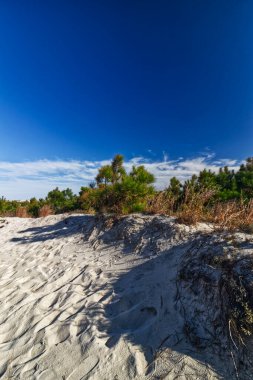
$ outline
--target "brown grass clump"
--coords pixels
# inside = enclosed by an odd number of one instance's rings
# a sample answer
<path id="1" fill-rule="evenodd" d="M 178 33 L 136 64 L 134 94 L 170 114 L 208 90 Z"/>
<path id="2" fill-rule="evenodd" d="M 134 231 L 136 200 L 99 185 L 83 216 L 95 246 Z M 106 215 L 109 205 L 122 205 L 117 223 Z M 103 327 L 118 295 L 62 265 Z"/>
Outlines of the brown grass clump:
<path id="1" fill-rule="evenodd" d="M 224 202 L 217 202 L 214 197 L 216 192 L 214 189 L 203 188 L 198 191 L 193 190 L 189 187 L 187 187 L 182 198 L 180 200 L 172 194 L 165 191 L 162 191 L 156 194 L 149 200 L 147 210 L 149 213 L 173 216 L 177 217 L 177 222 L 189 225 L 193 225 L 199 222 L 208 222 L 213 223 L 219 228 L 224 229 L 224 228 L 232 230 L 239 229 L 247 233 L 253 233 L 253 199 L 249 202 L 242 200 L 236 200 Z"/>
<path id="2" fill-rule="evenodd" d="M 229 260 L 222 256 L 221 255 L 220 260 L 213 260 L 214 267 L 218 268 L 223 272 L 219 282 L 219 293 L 223 298 L 221 303 L 223 316 L 225 317 L 226 323 L 229 328 L 229 333 L 240 338 L 240 334 L 249 336 L 253 334 L 253 316 L 252 299 L 251 295 L 252 291 L 252 285 L 249 272 L 252 267 L 252 258 L 239 259 Z M 240 267 L 240 272 L 237 268 L 238 264 Z M 218 258 L 215 255 L 213 259 Z"/>
<path id="3" fill-rule="evenodd" d="M 224 203 L 219 203 L 213 206 L 210 217 L 211 221 L 217 224 L 222 228 L 235 229 L 239 228 L 243 231 L 251 233 L 253 232 L 253 200 L 249 201 L 251 202 L 246 203 L 242 201 L 232 201 Z"/>
<path id="4" fill-rule="evenodd" d="M 155 214 L 172 215 L 175 207 L 176 199 L 176 198 L 172 196 L 174 195 L 168 194 L 164 191 L 160 191 L 162 192 L 157 193 L 150 199 L 148 203 L 148 207 L 147 211 L 150 213 Z"/>
<path id="5" fill-rule="evenodd" d="M 208 202 L 215 194 L 215 190 L 209 189 L 203 189 L 198 192 L 193 192 L 190 188 L 186 188 L 184 199 L 177 213 L 177 221 L 180 223 L 187 224 L 191 225 L 201 221 L 207 221 L 207 214 L 208 214 L 206 206 Z"/>
<path id="6" fill-rule="evenodd" d="M 27 207 L 23 206 L 19 206 L 16 210 L 15 215 L 16 217 L 23 218 L 29 218 L 30 216 L 28 212 Z"/>
<path id="7" fill-rule="evenodd" d="M 44 207 L 43 205 L 39 211 L 39 217 L 44 217 L 54 214 L 53 210 L 52 209 L 49 205 L 44 205 Z"/>

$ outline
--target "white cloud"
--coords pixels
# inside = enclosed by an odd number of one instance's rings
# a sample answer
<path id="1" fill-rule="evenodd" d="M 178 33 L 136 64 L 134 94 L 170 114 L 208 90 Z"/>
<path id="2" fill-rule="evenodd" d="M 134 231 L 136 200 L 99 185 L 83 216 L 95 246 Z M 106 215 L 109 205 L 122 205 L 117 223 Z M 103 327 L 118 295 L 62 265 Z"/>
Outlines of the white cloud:
<path id="1" fill-rule="evenodd" d="M 62 189 L 68 187 L 72 188 L 77 194 L 81 186 L 87 185 L 93 180 L 97 173 L 98 168 L 103 165 L 108 164 L 111 160 L 91 161 L 63 160 L 57 160 L 53 161 L 47 160 L 37 160 L 39 161 L 15 162 L 0 162 L 0 196 L 4 196 L 9 199 L 28 199 L 34 196 L 39 197 L 44 197 L 48 191 L 57 186 Z M 213 154 L 187 159 L 181 157 L 177 160 L 170 160 L 165 152 L 162 161 L 154 161 L 140 156 L 132 158 L 125 163 L 127 170 L 131 169 L 132 165 L 138 165 L 143 164 L 151 172 L 155 175 L 157 188 L 163 188 L 168 185 L 170 178 L 175 176 L 184 181 L 205 168 L 216 172 L 220 167 L 226 165 L 233 169 L 237 169 L 241 162 L 229 159 L 215 159 Z"/>

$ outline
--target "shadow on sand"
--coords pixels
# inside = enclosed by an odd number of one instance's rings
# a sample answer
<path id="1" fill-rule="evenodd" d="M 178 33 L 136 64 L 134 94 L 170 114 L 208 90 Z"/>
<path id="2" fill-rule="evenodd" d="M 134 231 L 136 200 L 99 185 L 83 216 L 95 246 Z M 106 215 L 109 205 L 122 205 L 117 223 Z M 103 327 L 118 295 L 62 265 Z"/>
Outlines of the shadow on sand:
<path id="1" fill-rule="evenodd" d="M 54 224 L 50 225 L 43 226 L 33 227 L 20 231 L 19 230 L 19 234 L 26 235 L 21 237 L 18 236 L 11 239 L 11 241 L 21 243 L 25 243 L 42 242 L 53 239 L 60 239 L 64 237 L 70 236 L 82 232 L 83 226 L 90 225 L 94 218 L 94 216 L 90 215 L 78 215 L 76 216 L 70 216 Z"/>
<path id="2" fill-rule="evenodd" d="M 146 376 L 151 375 L 153 379 L 161 379 L 170 374 L 169 379 L 183 378 L 188 379 L 216 379 L 214 373 L 222 379 L 238 379 L 232 359 L 230 353 L 217 348 L 217 344 L 210 335 L 209 340 L 201 334 L 192 337 L 186 330 L 195 323 L 190 319 L 192 313 L 187 314 L 180 300 L 177 285 L 177 274 L 180 258 L 189 248 L 191 243 L 187 242 L 139 265 L 119 276 L 113 284 L 113 289 L 106 294 L 100 302 L 105 303 L 103 318 L 99 319 L 99 330 L 102 334 L 106 333 L 109 337 L 105 345 L 110 348 L 118 344 L 121 338 L 130 343 L 131 346 L 143 352 L 147 363 Z M 89 309 L 88 313 L 91 320 L 101 312 L 101 304 Z M 159 375 L 156 375 L 156 367 L 158 367 L 161 362 Z M 240 379 L 253 379 L 244 375 Z M 196 336 L 198 340 L 197 345 L 193 344 Z M 203 305 L 202 300 L 198 302 Z"/>

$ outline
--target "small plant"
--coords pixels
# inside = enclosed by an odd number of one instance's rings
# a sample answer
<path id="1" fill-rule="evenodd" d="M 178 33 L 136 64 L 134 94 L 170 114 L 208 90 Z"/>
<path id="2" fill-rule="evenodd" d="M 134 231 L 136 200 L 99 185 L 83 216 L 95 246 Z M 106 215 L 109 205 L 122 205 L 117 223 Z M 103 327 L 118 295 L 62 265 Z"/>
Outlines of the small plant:
<path id="1" fill-rule="evenodd" d="M 233 328 L 233 332 L 237 334 L 240 338 L 240 334 L 249 336 L 253 334 L 253 307 L 251 297 L 251 284 L 246 277 L 241 274 L 235 269 L 238 263 L 238 259 L 229 259 L 223 255 L 213 255 L 210 263 L 216 268 L 220 270 L 222 274 L 219 282 L 220 294 L 223 298 L 221 304 L 223 308 L 222 312 L 228 327 Z M 243 272 L 246 267 L 252 267 L 252 259 L 247 263 L 241 264 L 240 271 Z"/>
<path id="2" fill-rule="evenodd" d="M 226 276 L 228 277 L 223 278 L 226 291 L 228 299 L 227 306 L 226 315 L 227 313 L 227 319 L 233 322 L 234 331 L 236 329 L 239 334 L 248 335 L 248 336 L 253 334 L 253 310 L 249 302 L 250 296 L 245 286 L 240 278 L 236 278 L 231 276 Z"/>
<path id="3" fill-rule="evenodd" d="M 127 174 L 123 164 L 123 156 L 117 154 L 112 161 L 111 165 L 102 166 L 96 178 L 96 187 L 90 190 L 86 189 L 80 197 L 86 197 L 87 206 L 91 202 L 95 210 L 100 213 L 108 212 L 119 215 L 124 214 L 128 214 L 132 212 L 142 212 L 146 210 L 149 196 L 154 192 L 153 184 L 154 180 L 154 176 L 146 170 L 144 166 L 132 167 L 131 173 Z"/>
<path id="4" fill-rule="evenodd" d="M 23 218 L 29 218 L 30 216 L 27 210 L 27 207 L 23 206 L 19 206 L 16 210 L 15 215 L 16 217 Z"/>
<path id="5" fill-rule="evenodd" d="M 45 217 L 53 214 L 54 213 L 51 207 L 49 206 L 51 205 L 44 205 L 44 207 L 43 205 L 39 211 L 39 217 Z"/>
<path id="6" fill-rule="evenodd" d="M 240 201 L 235 201 L 221 202 L 214 204 L 211 210 L 210 216 L 210 220 L 218 225 L 223 228 L 234 229 L 238 228 L 246 232 L 251 232 L 250 226 L 253 225 L 253 200 L 248 202 L 241 199 Z"/>
<path id="7" fill-rule="evenodd" d="M 160 191 L 151 196 L 149 200 L 148 201 L 147 211 L 152 214 L 174 215 L 174 209 L 176 201 L 176 197 L 171 194 L 169 194 L 164 191 Z"/>
<path id="8" fill-rule="evenodd" d="M 208 203 L 213 197 L 215 194 L 215 190 L 207 188 L 201 188 L 198 192 L 189 185 L 185 187 L 184 196 L 183 200 L 179 208 L 177 215 L 178 216 L 177 220 L 179 223 L 190 224 L 195 224 L 201 221 L 205 221 L 207 218 L 208 206 L 207 208 Z"/>
<path id="9" fill-rule="evenodd" d="M 77 197 L 72 191 L 72 190 L 68 188 L 64 190 L 60 190 L 58 187 L 53 190 L 49 192 L 46 198 L 46 204 L 49 204 L 52 209 L 53 209 L 55 213 L 59 213 L 72 211 L 78 208 Z"/>

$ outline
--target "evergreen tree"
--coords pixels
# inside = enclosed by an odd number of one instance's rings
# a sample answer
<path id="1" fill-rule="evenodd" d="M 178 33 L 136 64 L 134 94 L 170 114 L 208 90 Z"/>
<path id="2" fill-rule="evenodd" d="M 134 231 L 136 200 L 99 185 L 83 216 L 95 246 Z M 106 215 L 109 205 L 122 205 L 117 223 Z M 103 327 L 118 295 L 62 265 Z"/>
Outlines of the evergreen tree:
<path id="1" fill-rule="evenodd" d="M 77 204 L 78 204 L 76 195 L 73 194 L 72 190 L 68 188 L 61 191 L 58 187 L 53 190 L 49 192 L 46 198 L 46 203 L 50 205 L 54 210 L 57 213 L 71 211 L 77 208 Z"/>
<path id="2" fill-rule="evenodd" d="M 112 166 L 110 165 L 105 165 L 100 168 L 98 173 L 96 177 L 96 182 L 98 186 L 102 185 L 107 186 L 108 184 L 113 182 L 113 178 L 114 174 L 113 173 Z"/>
<path id="3" fill-rule="evenodd" d="M 94 207 L 97 211 L 103 211 L 121 213 L 127 213 L 135 211 L 140 211 L 145 209 L 147 198 L 154 190 L 152 185 L 154 181 L 154 176 L 146 170 L 144 166 L 137 167 L 133 166 L 131 171 L 128 175 L 123 165 L 123 156 L 117 154 L 112 161 L 111 165 L 102 166 L 99 170 L 99 172 L 96 178 L 97 187 L 92 195 Z"/>

